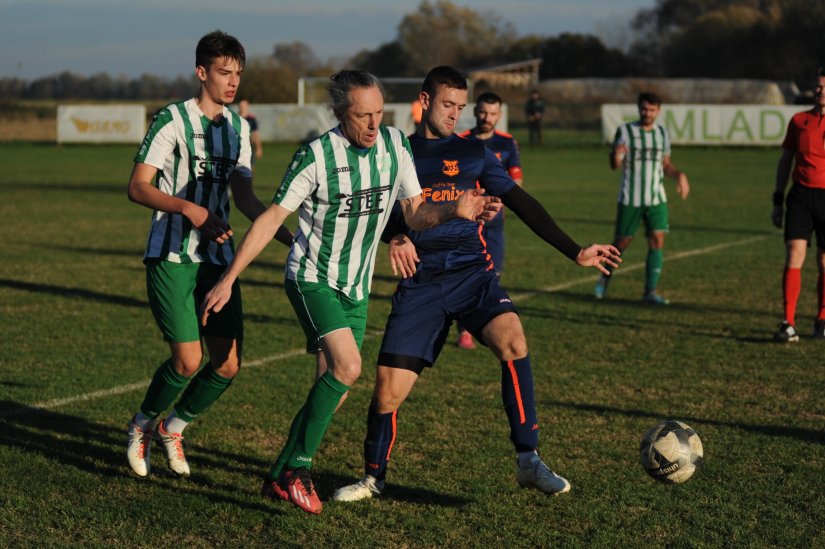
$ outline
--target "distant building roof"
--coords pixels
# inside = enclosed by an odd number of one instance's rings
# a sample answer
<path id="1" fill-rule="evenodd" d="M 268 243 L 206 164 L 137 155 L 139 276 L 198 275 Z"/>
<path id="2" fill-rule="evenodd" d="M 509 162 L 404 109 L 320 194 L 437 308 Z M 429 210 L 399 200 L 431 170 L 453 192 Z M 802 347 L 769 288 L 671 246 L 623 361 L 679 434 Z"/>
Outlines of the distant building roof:
<path id="1" fill-rule="evenodd" d="M 539 66 L 543 60 L 539 58 L 479 68 L 469 70 L 469 76 L 476 86 L 482 83 L 494 88 L 505 87 L 527 89 L 534 87 L 539 83 Z"/>

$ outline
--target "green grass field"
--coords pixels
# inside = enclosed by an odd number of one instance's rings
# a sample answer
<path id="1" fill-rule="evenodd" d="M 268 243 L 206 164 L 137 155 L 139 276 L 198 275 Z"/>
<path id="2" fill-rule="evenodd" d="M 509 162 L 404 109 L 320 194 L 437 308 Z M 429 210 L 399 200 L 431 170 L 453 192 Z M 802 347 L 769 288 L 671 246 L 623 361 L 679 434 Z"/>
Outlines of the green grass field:
<path id="1" fill-rule="evenodd" d="M 730 546 L 823 547 L 825 515 L 825 344 L 809 337 L 815 310 L 815 265 L 808 258 L 797 320 L 804 336 L 797 345 L 780 346 L 770 340 L 781 316 L 782 239 L 768 219 L 778 149 L 676 148 L 673 161 L 691 177 L 692 195 L 683 203 L 670 186 L 672 232 L 666 243 L 662 291 L 673 303 L 665 309 L 641 305 L 645 242 L 635 242 L 602 303 L 591 298 L 597 271 L 581 269 L 534 236 L 514 215 L 509 218 L 506 284 L 520 309 L 532 352 L 544 459 L 572 482 L 572 493 L 555 498 L 519 488 L 499 391 L 499 365 L 489 351 L 446 348 L 435 368 L 426 371 L 399 415 L 399 432 L 384 498 L 347 505 L 328 501 L 334 489 L 362 475 L 361 450 L 377 352 L 394 284 L 382 249 L 373 289 L 363 375 L 334 421 L 316 460 L 314 476 L 326 509 L 313 517 L 289 505 L 259 499 L 261 476 L 279 449 L 314 377 L 313 359 L 302 353 L 303 336 L 281 287 L 285 249 L 274 242 L 243 276 L 247 328 L 244 369 L 228 393 L 186 431 L 192 478 L 172 477 L 157 446 L 150 478 L 134 478 L 125 464 L 125 429 L 154 370 L 168 355 L 147 305 L 142 257 L 150 211 L 128 202 L 125 191 L 135 147 L 1 144 L 0 212 L 5 228 L 0 284 L 0 546 L 253 547 L 545 547 Z M 526 186 L 580 243 L 611 241 L 617 180 L 595 135 L 552 134 L 542 149 L 523 148 Z M 637 462 L 640 437 L 653 424 L 667 418 L 684 420 L 700 433 L 705 447 L 705 466 L 685 485 L 666 486 L 649 479 Z M 268 202 L 295 146 L 269 144 L 257 169 L 257 193 Z M 249 223 L 235 215 L 235 232 L 242 235 Z"/>

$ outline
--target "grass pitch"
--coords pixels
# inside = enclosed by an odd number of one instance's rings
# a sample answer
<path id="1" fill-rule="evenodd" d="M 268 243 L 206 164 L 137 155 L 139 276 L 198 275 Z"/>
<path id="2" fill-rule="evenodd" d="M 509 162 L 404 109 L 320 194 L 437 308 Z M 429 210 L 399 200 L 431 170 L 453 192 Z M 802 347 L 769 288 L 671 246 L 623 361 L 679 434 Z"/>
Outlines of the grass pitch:
<path id="1" fill-rule="evenodd" d="M 274 242 L 243 276 L 247 331 L 244 369 L 228 393 L 186 431 L 192 478 L 172 478 L 156 446 L 151 477 L 136 479 L 124 463 L 125 427 L 156 367 L 168 355 L 147 306 L 142 255 L 150 212 L 127 201 L 125 191 L 135 147 L 3 144 L 0 212 L 5 229 L 0 285 L 0 392 L 0 546 L 317 546 L 322 547 L 547 546 L 825 546 L 825 415 L 823 343 L 804 336 L 797 345 L 778 346 L 770 340 L 781 316 L 782 238 L 768 221 L 778 149 L 675 148 L 674 163 L 690 175 L 692 196 L 682 203 L 669 181 L 672 232 L 667 238 L 661 290 L 673 303 L 664 309 L 641 305 L 645 242 L 634 242 L 602 303 L 591 297 L 597 271 L 578 268 L 531 233 L 514 215 L 509 216 L 507 262 L 503 280 L 520 308 L 533 360 L 544 459 L 572 482 L 572 493 L 555 498 L 519 488 L 499 393 L 499 366 L 489 351 L 446 348 L 435 368 L 425 372 L 399 415 L 399 432 L 384 498 L 347 505 L 328 501 L 334 489 L 360 476 L 362 443 L 376 355 L 395 282 L 380 252 L 364 355 L 364 373 L 332 425 L 317 458 L 314 475 L 326 509 L 312 517 L 289 505 L 262 501 L 257 494 L 263 472 L 279 449 L 313 379 L 313 360 L 302 353 L 303 336 L 281 287 L 285 249 Z M 579 243 L 611 241 L 618 176 L 607 168 L 607 149 L 592 135 L 551 134 L 544 148 L 522 148 L 526 186 Z M 681 419 L 699 432 L 705 447 L 705 466 L 685 485 L 665 486 L 650 480 L 638 464 L 638 442 L 650 425 L 667 418 Z M 271 197 L 295 147 L 268 144 L 257 170 L 256 190 L 265 203 Z M 809 334 L 815 311 L 815 267 L 808 257 L 797 321 L 803 336 Z M 235 212 L 232 224 L 241 235 L 249 224 Z"/>

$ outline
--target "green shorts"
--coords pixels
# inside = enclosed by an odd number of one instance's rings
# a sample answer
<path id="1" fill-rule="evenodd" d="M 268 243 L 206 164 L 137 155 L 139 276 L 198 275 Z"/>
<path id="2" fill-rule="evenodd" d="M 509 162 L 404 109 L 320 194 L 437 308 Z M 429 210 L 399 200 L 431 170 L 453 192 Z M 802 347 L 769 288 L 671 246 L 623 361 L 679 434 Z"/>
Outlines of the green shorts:
<path id="1" fill-rule="evenodd" d="M 646 232 L 646 236 L 650 236 L 654 232 L 669 232 L 669 220 L 667 204 L 663 203 L 654 206 L 638 207 L 624 205 L 620 203 L 618 204 L 615 230 L 615 236 L 620 237 L 633 237 L 641 221 L 644 221 Z"/>
<path id="2" fill-rule="evenodd" d="M 368 307 L 368 299 L 354 300 L 323 283 L 302 282 L 286 279 L 285 284 L 286 293 L 298 317 L 307 339 L 306 349 L 308 353 L 317 353 L 320 349 L 320 339 L 327 334 L 340 329 L 347 328 L 351 330 L 359 350 L 362 344 L 366 326 Z"/>
<path id="3" fill-rule="evenodd" d="M 199 341 L 202 336 L 214 336 L 241 340 L 243 336 L 243 315 L 240 288 L 237 280 L 233 286 L 231 298 L 220 312 L 210 314 L 206 327 L 200 327 L 200 306 L 206 294 L 217 281 L 226 267 L 204 263 L 194 263 L 182 264 L 149 258 L 146 262 L 147 293 L 152 312 L 165 340 L 174 343 Z"/>

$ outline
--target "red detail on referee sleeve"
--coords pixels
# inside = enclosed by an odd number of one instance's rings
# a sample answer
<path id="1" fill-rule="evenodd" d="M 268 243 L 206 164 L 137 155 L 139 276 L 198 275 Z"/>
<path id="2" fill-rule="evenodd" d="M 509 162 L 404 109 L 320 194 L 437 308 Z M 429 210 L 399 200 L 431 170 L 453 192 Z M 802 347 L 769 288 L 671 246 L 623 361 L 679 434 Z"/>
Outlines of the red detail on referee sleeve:
<path id="1" fill-rule="evenodd" d="M 392 412 L 392 438 L 389 445 L 386 457 L 386 461 L 389 462 L 390 460 L 390 455 L 393 447 L 396 440 L 397 434 L 397 410 Z"/>
<path id="2" fill-rule="evenodd" d="M 520 179 L 523 177 L 522 168 L 519 166 L 513 166 L 508 169 L 508 172 L 511 178 L 516 179 Z"/>
<path id="3" fill-rule="evenodd" d="M 523 425 L 526 421 L 522 399 L 520 391 L 520 387 L 516 371 L 512 360 L 507 361 L 507 366 L 511 376 L 513 384 L 515 394 L 520 416 L 520 423 Z"/>

